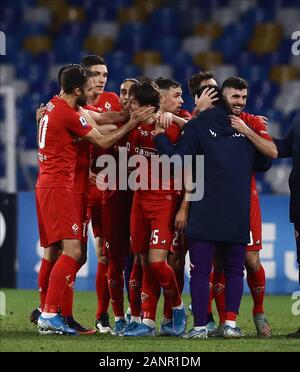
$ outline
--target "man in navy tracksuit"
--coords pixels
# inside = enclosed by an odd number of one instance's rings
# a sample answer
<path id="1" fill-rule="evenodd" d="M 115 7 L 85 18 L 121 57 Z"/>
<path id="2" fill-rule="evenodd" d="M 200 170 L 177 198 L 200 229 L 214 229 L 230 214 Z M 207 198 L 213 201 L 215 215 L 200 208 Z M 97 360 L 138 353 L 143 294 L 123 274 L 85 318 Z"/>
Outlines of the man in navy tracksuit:
<path id="1" fill-rule="evenodd" d="M 297 249 L 297 261 L 299 268 L 299 286 L 300 284 L 300 213 L 300 112 L 298 112 L 293 121 L 287 133 L 283 139 L 274 141 L 277 146 L 278 152 L 278 157 L 283 158 L 292 157 L 293 164 L 291 173 L 289 179 L 289 185 L 291 194 L 290 201 L 290 221 L 294 224 L 296 241 Z M 296 332 L 288 335 L 290 337 L 300 338 L 300 327 Z"/>
<path id="2" fill-rule="evenodd" d="M 225 99 L 214 108 L 204 111 L 196 118 L 187 123 L 180 140 L 174 147 L 163 133 L 163 129 L 157 127 L 155 141 L 159 153 L 171 156 L 175 154 L 183 155 L 204 155 L 204 195 L 201 201 L 191 201 L 190 206 L 187 226 L 185 232 L 189 240 L 189 249 L 192 266 L 190 283 L 194 321 L 194 328 L 187 334 L 187 338 L 207 338 L 206 321 L 207 309 L 209 294 L 209 277 L 213 262 L 215 251 L 219 248 L 224 260 L 224 270 L 226 281 L 226 320 L 223 337 L 243 337 L 243 333 L 236 326 L 235 319 L 238 313 L 243 291 L 243 274 L 246 244 L 249 243 L 250 189 L 251 172 L 256 171 L 266 171 L 271 165 L 271 161 L 256 150 L 253 144 L 244 136 L 237 132 L 231 127 L 229 115 L 236 114 L 239 109 L 238 105 L 230 105 Z M 231 78 L 230 85 L 246 102 L 247 94 L 247 83 L 241 78 Z"/>

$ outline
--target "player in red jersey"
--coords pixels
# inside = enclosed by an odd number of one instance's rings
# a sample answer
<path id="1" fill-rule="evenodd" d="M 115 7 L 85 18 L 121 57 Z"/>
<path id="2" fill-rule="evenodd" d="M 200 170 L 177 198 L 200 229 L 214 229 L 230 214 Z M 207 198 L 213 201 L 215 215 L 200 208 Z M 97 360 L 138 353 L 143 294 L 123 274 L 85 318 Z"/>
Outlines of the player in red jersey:
<path id="1" fill-rule="evenodd" d="M 191 114 L 182 108 L 183 101 L 182 96 L 182 87 L 180 83 L 170 79 L 160 77 L 155 81 L 159 88 L 162 97 L 160 105 L 160 114 L 159 121 L 164 124 L 169 120 L 171 122 L 176 122 L 181 127 L 189 120 L 191 119 Z M 178 286 L 181 294 L 184 286 L 184 274 L 185 256 L 187 252 L 187 243 L 184 237 L 183 231 L 187 220 L 188 208 L 188 203 L 184 197 L 184 191 L 182 194 L 178 210 L 176 214 L 174 223 L 176 228 L 172 243 L 173 251 L 168 253 L 168 263 L 173 269 L 175 273 Z M 169 323 L 172 319 L 172 306 L 166 297 L 164 302 L 163 319 L 161 325 L 160 333 L 164 334 L 164 325 Z"/>
<path id="2" fill-rule="evenodd" d="M 152 189 L 151 181 L 155 181 L 152 176 L 150 168 L 151 158 L 157 154 L 153 139 L 155 125 L 158 115 L 157 113 L 140 123 L 138 128 L 129 135 L 127 146 L 130 154 L 138 155 L 141 162 L 147 160 L 147 169 L 143 169 L 138 182 L 143 182 L 143 176 L 147 178 L 147 184 L 143 187 L 136 187 L 132 208 L 130 227 L 132 244 L 131 248 L 135 256 L 135 265 L 140 258 L 143 268 L 141 303 L 143 318 L 141 323 L 139 300 L 139 291 L 130 293 L 131 321 L 124 332 L 124 336 L 142 336 L 155 334 L 155 328 L 156 308 L 162 286 L 165 295 L 171 298 L 173 313 L 173 329 L 174 335 L 180 335 L 184 332 L 186 325 L 186 316 L 173 269 L 167 263 L 167 257 L 172 241 L 174 233 L 174 220 L 178 199 L 178 193 L 174 189 L 173 180 L 168 179 L 170 188 L 166 190 L 162 189 L 163 178 L 157 179 L 158 189 Z M 142 83 L 136 83 L 130 87 L 130 111 L 134 112 L 141 107 L 154 106 L 158 112 L 160 101 L 160 94 L 157 85 L 149 81 Z M 177 124 L 171 124 L 166 132 L 174 144 L 180 136 L 180 130 Z M 131 275 L 131 281 L 136 282 L 134 269 Z M 128 179 L 133 180 L 133 172 Z"/>
<path id="3" fill-rule="evenodd" d="M 87 242 L 86 225 L 86 197 L 90 157 L 90 143 L 78 140 L 78 149 L 76 157 L 76 163 L 74 183 L 74 188 L 75 204 L 80 216 L 80 223 L 83 227 L 83 235 L 81 241 L 84 258 L 82 264 L 86 261 Z M 44 252 L 38 277 L 38 281 L 40 294 L 40 306 L 33 311 L 30 316 L 30 321 L 36 324 L 44 305 L 48 287 L 50 274 L 54 264 L 61 252 L 55 247 L 52 246 L 44 248 Z M 60 312 L 69 326 L 75 329 L 78 333 L 85 334 L 92 334 L 96 331 L 84 327 L 74 320 L 72 313 L 73 295 L 73 291 L 67 288 L 63 296 L 59 305 Z M 99 124 L 123 119 L 114 114 L 97 114 L 93 116 Z M 41 119 L 46 112 L 46 108 L 41 105 L 36 114 L 38 126 Z M 103 125 L 99 126 L 94 123 L 99 130 L 103 133 L 117 128 L 113 125 Z M 66 65 L 59 70 L 58 77 L 59 84 L 61 85 L 61 76 L 63 71 L 73 65 Z M 92 97 L 92 91 L 91 91 L 88 98 Z M 83 111 L 83 117 L 87 113 Z M 92 120 L 90 117 L 86 119 Z M 64 92 L 61 89 L 61 94 Z"/>
<path id="4" fill-rule="evenodd" d="M 265 287 L 265 274 L 259 258 L 259 250 L 262 249 L 261 224 L 261 215 L 258 195 L 255 182 L 255 175 L 253 175 L 251 182 L 251 197 L 250 220 L 250 227 L 253 244 L 247 245 L 246 260 L 245 264 L 247 271 L 247 279 L 254 303 L 253 312 L 253 319 L 259 336 L 268 337 L 271 335 L 271 329 L 266 319 L 263 306 Z M 195 98 L 196 114 L 211 107 L 216 98 L 216 93 L 213 88 L 217 83 L 214 76 L 214 73 L 210 71 L 196 73 L 189 81 L 189 88 L 190 92 Z M 220 323 L 224 323 L 225 293 L 225 283 L 224 274 L 216 267 L 214 272 L 213 285 L 215 298 L 220 318 Z M 245 103 L 238 102 L 236 110 L 237 114 L 242 113 L 250 122 L 246 123 L 251 126 L 251 123 L 257 127 L 257 134 L 263 137 L 266 133 L 266 139 L 269 141 L 270 137 L 267 133 L 265 125 L 267 122 L 267 118 L 260 116 L 256 117 L 242 112 Z M 268 152 L 265 154 L 274 157 L 274 143 L 263 141 L 263 147 L 257 149 L 264 150 L 267 146 Z M 199 88 L 205 88 L 199 96 Z M 238 119 L 233 118 L 234 122 Z"/>
<path id="5" fill-rule="evenodd" d="M 59 96 L 55 96 L 47 105 L 47 112 L 43 117 L 39 126 L 39 155 L 40 169 L 36 189 L 37 210 L 41 245 L 45 247 L 59 246 L 63 252 L 55 263 L 50 275 L 46 299 L 42 314 L 38 320 L 38 329 L 63 334 L 76 334 L 76 330 L 68 326 L 57 313 L 59 304 L 67 286 L 72 288 L 76 273 L 81 266 L 83 257 L 81 244 L 82 230 L 79 212 L 73 203 L 74 195 L 75 162 L 77 149 L 76 137 L 81 137 L 99 146 L 110 147 L 138 123 L 133 119 L 130 124 L 110 134 L 104 136 L 87 124 L 86 120 L 74 109 L 79 105 L 86 104 L 87 94 L 93 91 L 93 80 L 87 77 L 86 73 L 80 65 L 68 67 L 62 74 L 62 83 L 63 93 Z M 145 115 L 138 116 L 136 120 L 146 117 L 149 113 L 145 111 Z"/>
<path id="6" fill-rule="evenodd" d="M 89 186 L 88 199 L 88 217 L 91 221 L 95 240 L 96 254 L 98 261 L 96 276 L 97 307 L 95 325 L 96 329 L 101 333 L 111 333 L 112 331 L 109 321 L 108 309 L 110 297 L 107 278 L 108 262 L 107 258 L 104 253 L 103 240 L 103 220 L 102 201 L 103 193 L 92 181 Z M 121 107 L 117 95 L 112 92 L 106 92 L 104 91 L 108 76 L 108 72 L 107 67 L 102 57 L 95 55 L 89 55 L 82 58 L 82 63 L 94 76 L 95 86 L 94 97 L 88 102 L 101 112 L 114 111 L 121 111 Z M 91 156 L 91 172 L 96 175 L 99 171 L 96 166 L 96 162 L 98 157 L 106 152 L 103 149 L 93 146 Z"/>

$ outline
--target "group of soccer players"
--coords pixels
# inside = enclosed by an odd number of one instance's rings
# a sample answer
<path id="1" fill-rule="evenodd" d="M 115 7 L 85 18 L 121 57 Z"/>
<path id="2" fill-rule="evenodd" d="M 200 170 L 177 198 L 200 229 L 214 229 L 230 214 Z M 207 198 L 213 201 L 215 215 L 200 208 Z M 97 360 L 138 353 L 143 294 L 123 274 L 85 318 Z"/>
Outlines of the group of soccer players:
<path id="1" fill-rule="evenodd" d="M 220 92 L 212 72 L 200 72 L 191 77 L 189 84 L 190 92 L 195 99 L 195 110 L 191 114 L 182 109 L 182 89 L 179 83 L 170 79 L 160 78 L 155 81 L 142 77 L 128 78 L 121 84 L 119 97 L 114 93 L 104 91 L 108 75 L 107 67 L 101 57 L 92 55 L 83 58 L 81 65 L 67 65 L 60 70 L 58 78 L 62 90 L 43 107 L 37 110 L 39 173 L 36 189 L 36 202 L 41 246 L 45 248 L 38 279 L 40 306 L 31 315 L 31 321 L 37 324 L 41 334 L 92 334 L 96 332 L 127 336 L 146 336 L 155 334 L 156 309 L 162 288 L 164 299 L 163 319 L 160 326 L 160 334 L 182 336 L 186 330 L 186 312 L 181 298 L 184 282 L 184 264 L 188 245 L 184 235 L 189 208 L 189 203 L 184 190 L 176 191 L 172 175 L 167 180 L 151 173 L 150 162 L 157 153 L 154 139 L 161 126 L 174 145 L 180 138 L 182 129 L 191 117 L 211 108 L 218 101 Z M 264 312 L 265 273 L 259 259 L 259 251 L 262 247 L 260 206 L 253 173 L 251 184 L 251 197 L 250 220 L 251 243 L 246 247 L 245 265 L 247 272 L 247 279 L 254 303 L 253 318 L 259 337 L 271 337 L 271 330 Z M 226 282 L 221 262 L 217 256 L 211 269 L 209 302 L 206 306 L 205 332 L 197 332 L 197 325 L 184 337 L 191 338 L 222 337 L 235 338 L 244 337 L 235 322 L 236 317 L 228 316 L 225 294 Z M 73 289 L 77 272 L 86 261 L 87 239 L 87 225 L 92 223 L 98 261 L 96 280 L 97 304 L 95 329 L 87 329 L 73 318 Z M 276 158 L 276 147 L 266 130 L 266 118 L 243 113 L 247 97 L 232 97 L 231 126 L 250 140 L 259 151 L 272 158 Z M 115 175 L 115 187 L 102 190 L 100 186 L 108 180 L 109 174 L 103 174 L 105 154 L 113 157 L 117 164 L 124 158 L 137 155 L 149 165 L 135 180 L 137 188 L 128 187 L 135 170 L 129 168 L 128 183 L 125 189 L 119 186 L 124 181 L 119 173 Z M 211 304 L 215 298 L 221 324 L 217 327 L 212 316 Z M 124 273 L 130 306 L 126 313 L 124 307 Z M 116 324 L 112 330 L 109 322 L 108 308 L 111 302 Z M 147 188 L 138 187 L 143 176 L 148 180 Z M 158 186 L 155 190 L 151 188 L 151 182 L 156 176 Z M 169 184 L 167 190 L 162 186 L 165 181 Z M 230 327 L 231 331 L 224 334 L 225 327 Z M 191 308 L 194 316 L 198 309 Z"/>

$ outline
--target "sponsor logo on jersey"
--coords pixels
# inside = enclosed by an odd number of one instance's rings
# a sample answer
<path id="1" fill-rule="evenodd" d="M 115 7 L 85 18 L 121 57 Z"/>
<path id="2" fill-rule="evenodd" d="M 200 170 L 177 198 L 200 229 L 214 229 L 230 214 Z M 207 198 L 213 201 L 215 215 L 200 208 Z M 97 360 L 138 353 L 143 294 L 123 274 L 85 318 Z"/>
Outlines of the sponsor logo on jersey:
<path id="1" fill-rule="evenodd" d="M 110 103 L 106 101 L 104 106 L 106 110 L 111 111 L 111 107 L 112 107 Z"/>
<path id="2" fill-rule="evenodd" d="M 144 148 L 136 147 L 135 149 L 135 153 L 139 155 L 142 155 L 146 157 L 150 157 L 156 155 L 157 155 L 157 150 L 155 150 L 151 148 Z"/>
<path id="3" fill-rule="evenodd" d="M 81 116 L 80 115 L 79 119 L 83 127 L 87 126 L 87 122 L 85 118 Z"/>
<path id="4" fill-rule="evenodd" d="M 50 112 L 55 108 L 55 106 L 52 102 L 48 102 L 46 106 L 46 110 Z"/>
<path id="5" fill-rule="evenodd" d="M 72 227 L 72 229 L 75 235 L 77 235 L 79 230 L 79 228 L 77 224 L 75 222 Z"/>

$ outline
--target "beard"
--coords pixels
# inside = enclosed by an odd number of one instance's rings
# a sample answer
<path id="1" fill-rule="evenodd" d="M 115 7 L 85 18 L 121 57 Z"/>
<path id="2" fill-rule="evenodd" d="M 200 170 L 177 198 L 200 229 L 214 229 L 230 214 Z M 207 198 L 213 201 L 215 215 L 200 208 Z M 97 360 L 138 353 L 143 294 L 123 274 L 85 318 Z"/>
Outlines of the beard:
<path id="1" fill-rule="evenodd" d="M 83 106 L 87 105 L 87 97 L 82 93 L 77 99 L 76 104 L 79 106 Z"/>

